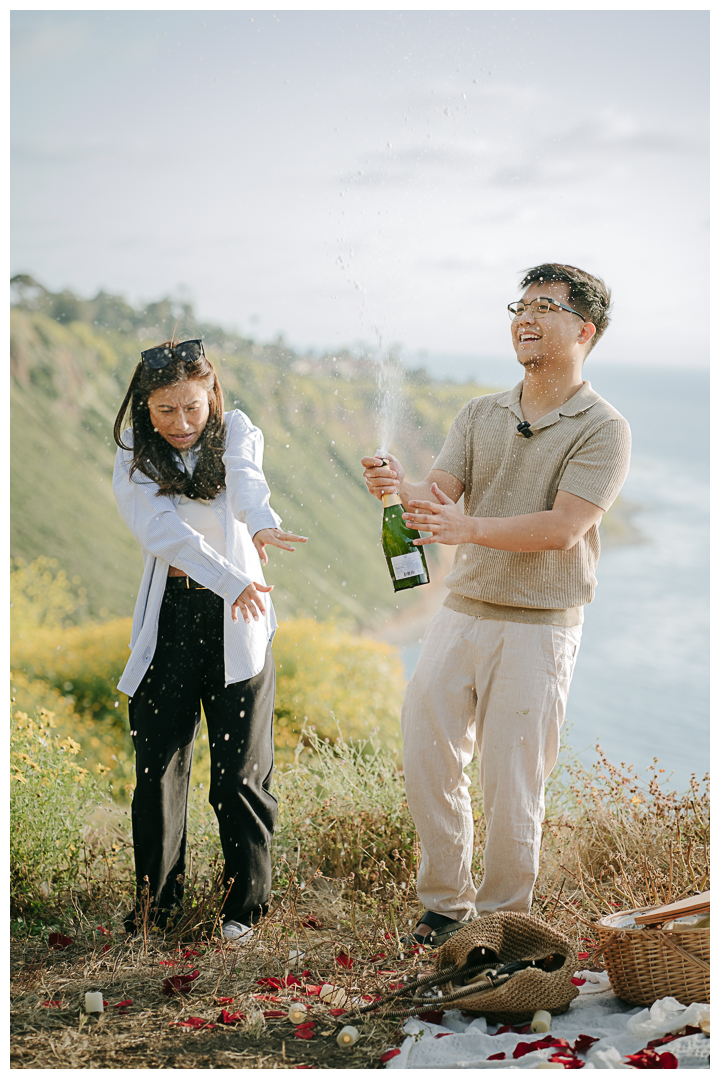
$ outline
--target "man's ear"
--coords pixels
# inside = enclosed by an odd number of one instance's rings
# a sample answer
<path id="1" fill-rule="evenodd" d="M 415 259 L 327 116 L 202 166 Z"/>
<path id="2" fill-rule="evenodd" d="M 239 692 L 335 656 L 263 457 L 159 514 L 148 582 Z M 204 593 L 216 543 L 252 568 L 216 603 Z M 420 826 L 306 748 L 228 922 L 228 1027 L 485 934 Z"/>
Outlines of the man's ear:
<path id="1" fill-rule="evenodd" d="M 588 344 L 596 332 L 596 328 L 594 324 L 590 322 L 585 322 L 578 336 L 578 342 L 581 344 Z"/>

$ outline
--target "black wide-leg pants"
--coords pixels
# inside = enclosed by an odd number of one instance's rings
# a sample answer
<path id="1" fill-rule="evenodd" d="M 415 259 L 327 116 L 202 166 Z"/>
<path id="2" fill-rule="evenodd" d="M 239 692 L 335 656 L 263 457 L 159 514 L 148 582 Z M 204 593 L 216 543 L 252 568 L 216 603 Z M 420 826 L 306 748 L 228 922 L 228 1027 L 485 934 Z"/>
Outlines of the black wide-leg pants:
<path id="1" fill-rule="evenodd" d="M 265 912 L 271 885 L 270 844 L 277 816 L 277 801 L 270 791 L 273 769 L 273 721 L 275 670 L 270 645 L 262 672 L 250 679 L 224 686 L 223 600 L 210 590 L 166 589 L 161 609 L 157 645 L 150 667 L 129 704 L 130 723 L 136 754 L 137 781 L 132 804 L 132 825 L 138 896 L 148 880 L 153 906 L 168 912 L 182 903 L 187 839 L 187 804 L 194 742 L 199 730 L 201 701 L 207 721 L 211 760 L 210 802 L 216 813 L 224 859 L 224 882 L 235 879 L 223 910 L 223 919 L 251 923 Z"/>

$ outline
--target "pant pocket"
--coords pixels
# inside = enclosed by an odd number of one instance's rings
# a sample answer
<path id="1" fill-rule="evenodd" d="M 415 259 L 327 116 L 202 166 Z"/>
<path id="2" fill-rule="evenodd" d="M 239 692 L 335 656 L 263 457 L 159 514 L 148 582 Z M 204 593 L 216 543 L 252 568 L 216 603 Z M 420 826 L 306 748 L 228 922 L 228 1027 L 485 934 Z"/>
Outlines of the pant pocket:
<path id="1" fill-rule="evenodd" d="M 581 626 L 570 627 L 552 626 L 552 640 L 556 674 L 559 682 L 567 684 L 571 681 L 581 640 L 582 630 Z"/>

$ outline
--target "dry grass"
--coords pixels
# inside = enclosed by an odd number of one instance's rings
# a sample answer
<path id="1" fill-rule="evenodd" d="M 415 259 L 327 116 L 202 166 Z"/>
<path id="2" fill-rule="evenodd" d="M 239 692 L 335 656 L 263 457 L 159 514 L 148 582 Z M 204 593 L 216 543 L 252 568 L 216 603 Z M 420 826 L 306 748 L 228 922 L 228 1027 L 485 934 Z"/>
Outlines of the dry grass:
<path id="1" fill-rule="evenodd" d="M 425 955 L 408 955 L 401 937 L 420 912 L 413 885 L 418 848 L 403 796 L 402 780 L 387 755 L 369 745 L 327 744 L 308 735 L 309 748 L 279 778 L 282 814 L 276 842 L 275 887 L 271 910 L 247 947 L 227 946 L 217 935 L 219 853 L 211 814 L 195 807 L 193 825 L 195 860 L 187 883 L 185 922 L 163 937 L 150 931 L 137 943 L 122 934 L 121 915 L 130 906 L 132 883 L 126 848 L 116 840 L 117 861 L 109 857 L 106 843 L 101 874 L 96 868 L 46 901 L 45 918 L 15 923 L 12 947 L 12 1067 L 25 1068 L 377 1068 L 382 1051 L 400 1040 L 398 1021 L 371 1014 L 360 1020 L 333 1016 L 325 1004 L 293 987 L 262 987 L 257 980 L 304 973 L 304 984 L 332 983 L 353 998 L 380 992 L 429 962 Z M 622 907 L 674 900 L 708 888 L 708 784 L 693 781 L 685 794 L 668 791 L 656 761 L 644 779 L 624 765 L 617 769 L 600 752 L 596 769 L 567 765 L 550 782 L 541 867 L 532 911 L 566 933 L 583 954 L 578 966 L 592 966 L 595 919 Z M 290 1001 L 303 999 L 316 1023 L 312 1040 L 300 1040 L 286 1015 Z M 168 997 L 162 991 L 165 977 L 200 970 L 189 995 Z M 101 990 L 110 1007 L 99 1017 L 85 1017 L 81 1007 L 87 990 Z M 346 1021 L 358 1027 L 362 1036 L 351 1049 L 340 1049 L 334 1040 Z M 56 952 L 48 947 L 48 930 L 57 928 L 75 940 L 67 950 Z M 478 814 L 476 874 L 482 873 L 483 818 Z M 217 1023 L 222 1007 L 246 1017 L 231 1026 Z M 192 1015 L 217 1026 L 194 1029 L 175 1026 Z M 120 1011 L 113 1005 L 129 998 L 133 1004 Z M 352 967 L 339 962 L 342 953 L 352 958 Z M 42 1004 L 58 999 L 59 1008 Z"/>

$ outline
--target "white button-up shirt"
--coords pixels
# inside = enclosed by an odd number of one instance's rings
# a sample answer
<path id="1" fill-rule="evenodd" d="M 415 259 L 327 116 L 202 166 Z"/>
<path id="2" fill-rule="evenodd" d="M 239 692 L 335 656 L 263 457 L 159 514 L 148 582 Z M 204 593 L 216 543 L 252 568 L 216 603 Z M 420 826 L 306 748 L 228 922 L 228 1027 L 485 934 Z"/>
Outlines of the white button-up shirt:
<path id="1" fill-rule="evenodd" d="M 120 514 L 143 549 L 144 568 L 134 612 L 129 660 L 117 687 L 132 698 L 152 660 L 157 642 L 159 616 L 170 565 L 176 567 L 226 600 L 224 615 L 224 656 L 226 685 L 258 675 L 264 666 L 267 647 L 278 625 L 268 593 L 262 596 L 267 615 L 247 624 L 241 616 L 235 624 L 231 617 L 231 605 L 251 582 L 265 583 L 259 556 L 251 538 L 261 529 L 278 527 L 282 519 L 269 506 L 270 492 L 262 470 L 263 434 L 242 411 L 225 413 L 226 447 L 223 457 L 227 486 L 210 504 L 223 528 L 226 545 L 226 558 L 209 546 L 201 535 L 182 520 L 177 511 L 179 496 L 158 495 L 158 485 L 138 470 L 130 480 L 131 451 L 117 449 L 113 486 Z M 131 428 L 121 436 L 125 445 L 133 445 Z"/>

